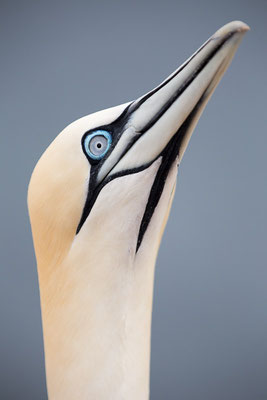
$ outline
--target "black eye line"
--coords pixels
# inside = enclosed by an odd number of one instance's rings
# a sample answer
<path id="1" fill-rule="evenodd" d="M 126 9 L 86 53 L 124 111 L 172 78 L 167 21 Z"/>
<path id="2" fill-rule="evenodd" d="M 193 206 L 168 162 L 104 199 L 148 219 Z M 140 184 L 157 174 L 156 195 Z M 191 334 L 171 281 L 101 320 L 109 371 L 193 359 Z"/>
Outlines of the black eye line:
<path id="1" fill-rule="evenodd" d="M 114 122 L 109 124 L 99 126 L 85 132 L 81 140 L 82 150 L 91 166 L 88 186 L 87 197 L 84 206 L 80 221 L 76 230 L 76 234 L 78 234 L 80 230 L 88 216 L 96 198 L 102 186 L 97 184 L 97 178 L 98 172 L 101 167 L 105 161 L 109 156 L 115 147 L 119 140 L 123 132 L 124 128 L 128 121 L 132 113 L 129 109 L 133 102 L 131 102 Z M 110 147 L 104 157 L 98 160 L 91 159 L 86 151 L 85 146 L 85 140 L 88 135 L 97 130 L 103 130 L 108 131 L 112 138 L 112 141 Z M 89 186 L 91 195 L 89 197 Z"/>
<path id="2" fill-rule="evenodd" d="M 99 169 L 104 162 L 109 156 L 115 147 L 122 134 L 124 126 L 125 126 L 132 112 L 128 113 L 129 108 L 133 102 L 132 101 L 125 109 L 119 117 L 113 122 L 109 124 L 99 126 L 89 130 L 85 132 L 81 140 L 82 149 L 91 166 L 98 166 Z M 87 136 L 94 132 L 99 130 L 103 130 L 106 131 L 110 134 L 112 138 L 112 142 L 109 149 L 105 155 L 102 159 L 96 160 L 91 158 L 86 151 L 85 146 L 85 140 Z"/>

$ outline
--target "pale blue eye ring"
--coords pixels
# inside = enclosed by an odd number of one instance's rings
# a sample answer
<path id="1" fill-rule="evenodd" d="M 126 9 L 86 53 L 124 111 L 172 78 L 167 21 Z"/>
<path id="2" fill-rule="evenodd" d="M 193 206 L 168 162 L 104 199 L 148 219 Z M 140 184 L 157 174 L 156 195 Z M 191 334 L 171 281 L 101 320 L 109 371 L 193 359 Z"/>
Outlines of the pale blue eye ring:
<path id="1" fill-rule="evenodd" d="M 93 159 L 94 160 L 98 160 L 102 159 L 109 149 L 111 145 L 112 141 L 112 139 L 111 135 L 108 131 L 102 130 L 97 130 L 87 135 L 84 140 L 84 148 L 89 157 Z"/>

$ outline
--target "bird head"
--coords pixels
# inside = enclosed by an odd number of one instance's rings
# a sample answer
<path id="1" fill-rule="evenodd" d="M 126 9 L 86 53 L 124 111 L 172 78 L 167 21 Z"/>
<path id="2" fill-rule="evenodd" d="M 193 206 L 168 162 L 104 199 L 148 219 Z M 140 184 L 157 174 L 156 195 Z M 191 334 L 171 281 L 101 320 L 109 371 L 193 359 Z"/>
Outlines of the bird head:
<path id="1" fill-rule="evenodd" d="M 46 150 L 35 167 L 29 187 L 28 202 L 34 241 L 38 264 L 52 265 L 58 263 L 68 256 L 74 246 L 77 252 L 96 251 L 95 257 L 108 257 L 116 260 L 119 252 L 124 252 L 126 258 L 133 260 L 148 249 L 156 254 L 172 200 L 175 186 L 177 168 L 183 157 L 193 130 L 208 100 L 229 64 L 247 27 L 244 23 L 236 21 L 226 25 L 218 31 L 197 50 L 185 63 L 153 90 L 134 101 L 89 115 L 72 123 L 61 132 Z"/>

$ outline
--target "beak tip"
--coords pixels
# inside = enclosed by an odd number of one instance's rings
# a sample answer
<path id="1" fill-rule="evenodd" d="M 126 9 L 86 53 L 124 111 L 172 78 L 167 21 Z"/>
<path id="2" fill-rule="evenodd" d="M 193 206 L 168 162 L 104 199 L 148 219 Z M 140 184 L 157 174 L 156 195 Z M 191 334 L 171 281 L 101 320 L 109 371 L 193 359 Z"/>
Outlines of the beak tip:
<path id="1" fill-rule="evenodd" d="M 250 30 L 250 27 L 245 23 L 241 21 L 232 21 L 225 25 L 215 32 L 215 34 L 211 37 L 214 39 L 221 38 L 233 32 L 234 33 L 238 33 L 243 34 Z"/>

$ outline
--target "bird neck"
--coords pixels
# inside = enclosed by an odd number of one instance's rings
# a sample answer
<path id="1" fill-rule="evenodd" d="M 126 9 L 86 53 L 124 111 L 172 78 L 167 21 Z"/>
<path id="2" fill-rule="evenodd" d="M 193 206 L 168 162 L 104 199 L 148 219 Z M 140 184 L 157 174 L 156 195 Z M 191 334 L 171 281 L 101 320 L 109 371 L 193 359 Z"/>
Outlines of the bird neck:
<path id="1" fill-rule="evenodd" d="M 71 257 L 59 265 L 54 266 L 53 279 L 48 279 L 39 272 L 42 308 L 47 380 L 49 399 L 53 400 L 94 399 L 149 399 L 150 335 L 155 257 L 140 253 L 133 264 L 126 248 L 120 254 L 120 260 L 114 253 L 104 257 L 99 268 L 95 268 L 95 257 L 100 249 L 96 248 L 94 254 L 79 258 L 79 262 L 75 262 L 75 255 L 80 250 L 74 246 Z"/>
<path id="2" fill-rule="evenodd" d="M 53 265 L 47 265 L 45 258 L 39 257 L 38 268 L 44 337 L 47 381 L 49 400 L 93 399 L 104 400 L 108 399 L 147 400 L 149 395 L 150 338 L 154 274 L 154 267 L 161 238 L 173 199 L 177 168 L 174 164 L 166 182 L 159 202 L 150 221 L 141 245 L 136 254 L 136 242 L 143 212 L 132 213 L 132 210 L 144 210 L 149 192 L 139 196 L 143 203 L 142 208 L 130 192 L 119 212 L 119 217 L 110 212 L 103 216 L 101 210 L 93 209 L 85 225 L 76 237 L 63 261 L 56 257 Z M 103 234 L 103 232 L 112 232 L 112 234 Z M 35 242 L 36 249 L 39 244 Z"/>

